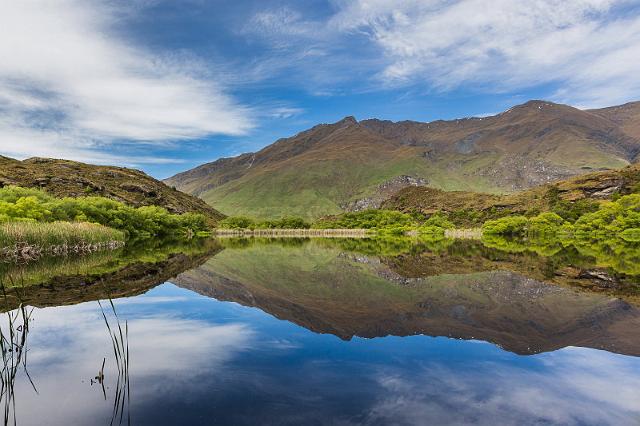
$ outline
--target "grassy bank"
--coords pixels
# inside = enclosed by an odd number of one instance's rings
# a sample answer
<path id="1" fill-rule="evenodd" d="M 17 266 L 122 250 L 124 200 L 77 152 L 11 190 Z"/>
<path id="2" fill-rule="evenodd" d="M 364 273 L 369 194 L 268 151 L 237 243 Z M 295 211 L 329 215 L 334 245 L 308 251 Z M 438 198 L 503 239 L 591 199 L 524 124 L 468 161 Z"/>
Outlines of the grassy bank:
<path id="1" fill-rule="evenodd" d="M 123 232 L 97 224 L 70 222 L 53 222 L 49 223 L 31 222 L 9 222 L 0 224 L 0 258 L 9 259 L 30 259 L 37 258 L 43 255 L 65 255 L 71 253 L 87 253 L 107 249 L 114 249 L 120 247 L 124 244 L 125 236 Z"/>

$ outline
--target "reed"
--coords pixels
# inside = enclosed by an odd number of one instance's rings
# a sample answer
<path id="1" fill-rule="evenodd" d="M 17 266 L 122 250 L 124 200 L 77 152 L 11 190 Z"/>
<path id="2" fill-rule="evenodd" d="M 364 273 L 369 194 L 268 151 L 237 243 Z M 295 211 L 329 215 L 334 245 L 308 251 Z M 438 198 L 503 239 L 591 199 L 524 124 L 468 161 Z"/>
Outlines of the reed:
<path id="1" fill-rule="evenodd" d="M 19 370 L 23 370 L 33 389 L 37 394 L 37 389 L 27 369 L 27 339 L 29 331 L 29 325 L 31 315 L 33 308 L 29 309 L 20 303 L 19 309 L 7 312 L 7 319 L 6 326 L 0 327 L 0 354 L 1 358 L 0 362 L 1 366 L 0 377 L 0 403 L 3 409 L 4 424 L 17 424 L 16 416 L 15 385 L 17 375 Z M 2 289 L 4 293 L 4 287 Z"/>
<path id="2" fill-rule="evenodd" d="M 110 336 L 118 373 L 116 381 L 115 390 L 114 401 L 110 425 L 114 425 L 116 422 L 121 425 L 124 422 L 129 425 L 131 424 L 130 411 L 130 404 L 129 359 L 128 321 L 124 321 L 124 331 L 121 322 L 111 298 L 108 298 L 111 310 L 116 325 L 112 326 L 100 301 L 98 301 L 106 327 Z M 104 386 L 104 360 L 102 367 L 97 377 L 100 383 Z M 128 416 L 123 418 L 126 410 Z"/>
<path id="3" fill-rule="evenodd" d="M 125 236 L 123 232 L 97 224 L 74 222 L 54 222 L 50 223 L 30 222 L 9 222 L 0 224 L 0 258 L 17 260 L 24 259 L 36 259 L 44 255 L 60 255 L 90 253 L 99 250 L 120 248 L 124 245 Z"/>

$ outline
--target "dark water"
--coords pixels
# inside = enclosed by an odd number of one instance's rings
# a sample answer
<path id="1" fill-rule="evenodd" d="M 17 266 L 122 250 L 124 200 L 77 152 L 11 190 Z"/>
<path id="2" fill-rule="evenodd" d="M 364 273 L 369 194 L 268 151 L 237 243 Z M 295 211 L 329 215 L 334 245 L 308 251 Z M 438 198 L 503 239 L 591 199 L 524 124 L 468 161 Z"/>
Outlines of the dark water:
<path id="1" fill-rule="evenodd" d="M 176 424 L 316 424 L 349 425 L 499 424 L 640 425 L 640 314 L 635 279 L 569 252 L 554 257 L 498 252 L 468 242 L 437 248 L 349 241 L 298 241 L 254 242 L 230 240 L 180 248 L 180 255 L 158 246 L 139 253 L 100 254 L 76 261 L 55 259 L 36 265 L 4 267 L 3 282 L 18 286 L 7 290 L 2 328 L 5 339 L 16 339 L 26 350 L 16 367 L 3 370 L 3 401 L 7 419 L 24 425 Z M 129 350 L 128 361 L 115 355 L 103 312 L 111 328 Z M 29 306 L 29 326 L 24 328 L 20 301 Z M 105 359 L 103 386 L 95 380 Z M 5 359 L 15 359 L 18 351 L 4 352 Z M 106 295 L 113 297 L 115 317 Z M 8 324 L 9 313 L 16 322 Z"/>

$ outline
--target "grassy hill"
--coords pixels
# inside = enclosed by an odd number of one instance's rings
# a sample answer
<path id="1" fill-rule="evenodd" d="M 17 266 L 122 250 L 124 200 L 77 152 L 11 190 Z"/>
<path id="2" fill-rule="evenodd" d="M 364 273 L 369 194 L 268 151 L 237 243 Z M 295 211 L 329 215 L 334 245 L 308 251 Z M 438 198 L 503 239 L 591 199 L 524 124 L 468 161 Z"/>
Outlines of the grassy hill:
<path id="1" fill-rule="evenodd" d="M 169 212 L 179 214 L 189 212 L 203 213 L 211 224 L 215 224 L 223 215 L 200 199 L 172 188 L 140 171 L 121 167 L 91 165 L 72 161 L 40 158 L 32 158 L 22 161 L 0 156 L 0 187 L 11 185 L 40 188 L 58 197 L 101 196 L 117 200 L 135 207 L 154 205 L 166 208 Z"/>
<path id="2" fill-rule="evenodd" d="M 486 194 L 460 191 L 449 192 L 427 187 L 408 187 L 400 190 L 382 203 L 382 208 L 410 213 L 415 212 L 426 214 L 431 214 L 441 211 L 450 213 L 470 210 L 481 212 L 508 210 L 515 213 L 525 213 L 529 211 L 546 211 L 551 209 L 559 203 L 574 203 L 583 200 L 590 202 L 596 202 L 618 196 L 640 191 L 640 164 L 633 164 L 622 169 L 596 172 L 590 173 L 548 184 L 539 186 L 513 194 L 503 195 Z"/>
<path id="3" fill-rule="evenodd" d="M 336 214 L 361 200 L 375 199 L 379 192 L 401 180 L 448 191 L 470 191 L 497 194 L 509 193 L 592 171 L 621 168 L 636 161 L 640 152 L 640 102 L 601 110 L 583 110 L 543 101 L 532 101 L 495 116 L 425 123 L 411 121 L 393 122 L 373 119 L 361 121 L 348 117 L 336 123 L 319 125 L 290 138 L 282 139 L 258 152 L 218 160 L 179 174 L 166 180 L 168 184 L 200 197 L 226 214 L 270 218 L 292 215 L 313 219 L 323 215 Z"/>

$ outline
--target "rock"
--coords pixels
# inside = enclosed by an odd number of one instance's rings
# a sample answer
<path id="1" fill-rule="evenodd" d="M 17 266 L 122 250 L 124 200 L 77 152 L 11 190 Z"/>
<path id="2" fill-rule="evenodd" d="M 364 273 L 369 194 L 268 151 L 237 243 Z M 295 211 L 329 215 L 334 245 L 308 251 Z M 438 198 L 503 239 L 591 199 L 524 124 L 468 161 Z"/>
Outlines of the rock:
<path id="1" fill-rule="evenodd" d="M 406 175 L 401 175 L 387 181 L 377 186 L 376 192 L 373 196 L 357 200 L 343 204 L 339 207 L 347 211 L 363 211 L 363 210 L 380 208 L 381 204 L 386 200 L 402 189 L 412 186 L 425 186 L 429 183 L 426 179 L 414 177 Z"/>
<path id="2" fill-rule="evenodd" d="M 578 278 L 583 279 L 587 279 L 593 282 L 597 286 L 601 288 L 615 288 L 620 286 L 620 283 L 617 279 L 606 272 L 601 270 L 584 270 L 579 273 Z"/>

